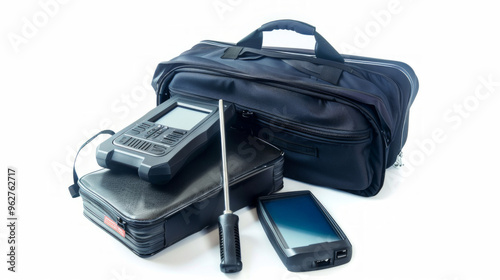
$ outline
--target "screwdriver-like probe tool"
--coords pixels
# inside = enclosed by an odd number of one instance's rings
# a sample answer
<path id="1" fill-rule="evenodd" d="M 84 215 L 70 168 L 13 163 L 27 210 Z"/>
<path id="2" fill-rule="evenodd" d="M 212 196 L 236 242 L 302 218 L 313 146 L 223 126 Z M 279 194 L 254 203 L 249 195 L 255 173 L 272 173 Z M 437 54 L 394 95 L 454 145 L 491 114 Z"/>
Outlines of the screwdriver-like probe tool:
<path id="1" fill-rule="evenodd" d="M 221 259 L 220 268 L 223 273 L 232 273 L 241 271 L 242 267 L 241 256 L 240 242 L 238 224 L 239 219 L 237 215 L 233 214 L 230 208 L 228 177 L 226 153 L 225 128 L 223 100 L 219 99 L 219 116 L 221 140 L 222 162 L 223 187 L 224 195 L 225 209 L 222 215 L 218 219 L 220 246 L 220 255 Z"/>

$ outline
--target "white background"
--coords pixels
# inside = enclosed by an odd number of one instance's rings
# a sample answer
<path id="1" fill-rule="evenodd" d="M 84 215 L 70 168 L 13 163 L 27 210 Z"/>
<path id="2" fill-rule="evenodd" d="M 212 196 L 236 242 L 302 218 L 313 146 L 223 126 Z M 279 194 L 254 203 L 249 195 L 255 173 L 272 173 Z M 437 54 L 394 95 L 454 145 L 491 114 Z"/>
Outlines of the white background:
<path id="1" fill-rule="evenodd" d="M 493 1 L 419 1 L 271 1 L 251 0 L 163 1 L 2 1 L 0 8 L 0 76 L 1 164 L 0 217 L 6 217 L 7 165 L 18 168 L 18 273 L 8 272 L 6 261 L 0 264 L 0 279 L 173 279 L 182 274 L 187 278 L 290 279 L 498 279 L 500 275 L 498 268 L 500 247 L 498 160 L 499 156 L 500 82 L 498 28 L 500 24 L 497 6 L 492 5 Z M 105 128 L 118 130 L 155 107 L 155 95 L 150 85 L 152 73 L 159 62 L 169 60 L 203 39 L 236 42 L 265 22 L 284 18 L 291 18 L 310 23 L 342 53 L 398 60 L 412 65 L 420 80 L 420 90 L 411 111 L 409 139 L 404 149 L 405 168 L 388 168 L 386 184 L 376 197 L 365 198 L 285 179 L 285 191 L 309 189 L 320 199 L 351 240 L 354 252 L 350 263 L 340 267 L 307 273 L 290 273 L 285 269 L 261 228 L 254 208 L 239 211 L 244 269 L 237 275 L 224 275 L 220 272 L 217 230 L 197 233 L 148 259 L 141 259 L 82 216 L 82 199 L 71 199 L 66 188 L 72 181 L 70 169 L 77 147 L 95 132 Z M 80 175 L 97 168 L 93 145 L 83 151 L 79 166 Z M 0 260 L 6 259 L 8 235 L 5 218 L 0 219 Z"/>

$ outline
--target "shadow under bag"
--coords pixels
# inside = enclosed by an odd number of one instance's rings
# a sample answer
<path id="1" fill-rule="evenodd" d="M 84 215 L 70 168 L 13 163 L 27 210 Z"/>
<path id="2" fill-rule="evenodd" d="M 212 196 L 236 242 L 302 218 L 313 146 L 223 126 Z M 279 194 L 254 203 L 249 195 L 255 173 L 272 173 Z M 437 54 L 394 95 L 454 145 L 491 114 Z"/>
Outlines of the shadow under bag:
<path id="1" fill-rule="evenodd" d="M 280 20 L 265 24 L 237 43 L 233 44 L 211 41 L 203 41 L 174 59 L 158 64 L 152 84 L 156 92 L 158 105 L 174 95 L 192 95 L 224 100 L 235 104 L 240 124 L 251 129 L 253 134 L 281 148 L 285 153 L 285 176 L 309 183 L 343 190 L 363 196 L 377 195 L 383 185 L 386 168 L 393 165 L 405 143 L 408 131 L 409 109 L 418 91 L 418 81 L 413 69 L 401 62 L 339 54 L 311 25 L 291 20 Z M 314 36 L 316 43 L 315 51 L 281 48 L 262 48 L 263 31 L 286 29 Z"/>

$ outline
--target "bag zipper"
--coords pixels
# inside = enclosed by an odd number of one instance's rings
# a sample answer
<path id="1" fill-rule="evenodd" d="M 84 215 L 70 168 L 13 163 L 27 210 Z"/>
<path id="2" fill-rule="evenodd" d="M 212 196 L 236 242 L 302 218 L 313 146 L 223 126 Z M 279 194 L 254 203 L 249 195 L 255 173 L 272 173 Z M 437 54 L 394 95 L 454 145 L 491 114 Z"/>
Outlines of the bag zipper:
<path id="1" fill-rule="evenodd" d="M 159 92 L 163 92 L 163 84 L 167 77 L 171 75 L 174 72 L 178 72 L 182 69 L 186 72 L 195 72 L 201 70 L 211 73 L 216 73 L 228 77 L 232 77 L 250 80 L 262 80 L 267 81 L 275 86 L 280 85 L 279 81 L 262 78 L 258 78 L 243 73 L 231 72 L 219 69 L 218 70 L 198 65 L 181 65 L 171 69 L 160 78 L 157 83 L 158 84 L 157 95 L 159 95 Z M 385 130 L 381 128 L 379 123 L 375 119 L 368 111 L 355 103 L 337 93 L 333 92 L 324 93 L 323 89 L 313 88 L 306 88 L 307 91 L 313 91 L 326 100 L 331 100 L 335 99 L 337 101 L 342 100 L 344 104 L 348 104 L 361 111 L 371 119 L 377 128 L 383 138 L 386 148 L 390 142 L 390 137 Z M 339 87 L 332 85 L 324 85 L 322 86 L 330 87 L 337 90 L 355 92 L 370 96 L 378 100 L 382 103 L 385 104 L 383 99 L 376 95 L 357 90 Z M 292 85 L 302 89 L 302 83 L 294 83 L 292 80 L 287 83 L 288 86 Z M 190 69 L 192 71 L 186 71 Z"/>
<path id="2" fill-rule="evenodd" d="M 148 241 L 146 242 L 151 242 L 150 239 L 154 239 L 156 237 L 163 236 L 164 232 L 158 230 L 155 232 L 150 230 L 150 227 L 146 228 L 147 227 L 141 227 L 141 231 L 138 231 L 137 228 L 129 224 L 123 222 L 123 220 L 119 217 L 117 217 L 115 222 L 122 228 L 125 232 L 130 234 L 128 240 L 135 242 L 139 242 L 138 239 L 142 239 Z M 93 200 L 86 197 L 87 203 L 84 203 L 84 208 L 91 214 L 96 218 L 96 220 L 100 221 L 104 224 L 99 214 L 106 216 L 110 219 L 114 217 L 108 213 L 107 209 L 102 208 L 99 204 L 96 204 Z M 152 228 L 159 227 L 164 228 L 160 223 L 156 223 Z M 141 237 L 145 235 L 147 237 Z M 98 211 L 99 213 L 95 212 Z"/>
<path id="3" fill-rule="evenodd" d="M 99 196 L 93 194 L 93 192 L 89 191 L 83 187 L 80 187 L 80 195 L 95 205 L 99 205 L 105 213 L 112 214 L 113 219 L 121 219 L 128 225 L 135 227 L 142 226 L 140 227 L 156 224 L 166 219 L 171 215 L 177 213 L 180 209 L 175 209 L 166 215 L 161 216 L 151 220 L 132 220 L 128 219 L 119 211 L 106 201 Z M 194 203 L 201 201 L 206 198 L 208 198 L 220 191 L 222 187 L 218 188 L 215 188 L 198 197 L 196 201 L 191 201 Z M 246 174 L 245 176 L 241 176 L 230 179 L 230 186 L 234 185 L 242 181 L 247 179 L 250 174 Z M 256 173 L 260 172 L 268 167 L 267 165 L 264 165 L 251 170 Z"/>
<path id="4" fill-rule="evenodd" d="M 410 95 L 410 101 L 413 101 L 415 97 L 415 93 L 416 83 L 414 79 L 412 78 L 410 73 L 403 67 L 397 64 L 385 62 L 383 61 L 377 61 L 365 60 L 353 58 L 344 58 L 345 61 L 349 63 L 362 64 L 379 66 L 393 68 L 398 70 L 404 74 L 406 76 L 410 83 L 411 92 Z"/>
<path id="5" fill-rule="evenodd" d="M 141 241 L 136 239 L 138 235 L 134 233 L 130 234 L 127 234 L 125 238 L 122 242 L 127 243 L 125 242 L 130 242 L 135 248 L 130 249 L 135 252 L 139 249 L 143 249 L 158 245 L 159 243 L 163 248 L 164 240 L 164 234 L 163 232 L 160 234 L 156 234 Z M 91 220 L 104 230 L 108 231 L 105 224 L 101 221 L 99 215 L 92 209 L 88 206 L 84 206 L 88 216 L 89 215 L 94 218 L 89 217 Z M 91 207 L 96 209 L 102 212 L 102 211 L 94 206 L 90 206 Z M 125 232 L 130 233 L 132 232 L 128 228 Z"/>
<path id="6" fill-rule="evenodd" d="M 261 51 L 270 52 L 275 52 L 287 54 L 296 56 L 299 61 L 302 56 L 306 57 L 315 58 L 318 62 L 318 64 L 325 65 L 338 68 L 356 76 L 361 79 L 368 80 L 361 73 L 354 68 L 343 63 L 327 60 L 319 58 L 316 58 L 314 54 L 299 53 L 295 53 L 290 51 L 282 51 L 278 49 L 271 49 L 267 50 L 263 48 Z M 234 47 L 234 44 L 226 43 L 215 41 L 208 40 L 204 40 L 199 43 L 219 47 Z M 399 88 L 394 81 L 383 74 L 363 69 L 363 71 L 368 71 L 376 75 L 378 75 L 389 81 L 391 83 L 399 90 Z M 344 58 L 345 62 L 353 63 L 357 63 L 359 61 L 360 64 L 370 64 L 369 61 L 357 60 L 350 58 Z M 394 65 L 395 67 L 406 75 L 410 81 L 410 83 L 413 83 L 413 80 L 411 80 L 410 76 L 406 70 L 398 65 Z M 265 56 L 263 53 L 261 56 Z M 251 53 L 251 50 L 248 51 Z"/>
<path id="7" fill-rule="evenodd" d="M 201 74 L 218 74 L 224 77 L 232 77 L 244 79 L 249 80 L 259 80 L 272 83 L 275 85 L 279 85 L 281 82 L 287 85 L 291 85 L 308 91 L 312 91 L 310 84 L 308 88 L 302 88 L 303 84 L 291 81 L 283 82 L 278 80 L 278 81 L 261 77 L 255 77 L 247 74 L 235 72 L 234 71 L 230 72 L 225 70 L 219 69 L 215 70 L 211 68 L 199 65 L 182 65 L 173 68 L 163 75 L 157 82 L 158 86 L 158 91 L 162 92 L 163 86 L 163 82 L 165 81 L 166 77 L 170 76 L 173 72 L 178 72 L 182 69 L 190 69 L 196 71 L 184 71 L 193 73 L 201 70 L 202 71 L 207 71 Z M 320 84 L 323 86 L 330 87 L 336 90 L 352 92 L 359 93 L 378 99 L 381 103 L 385 104 L 384 99 L 377 95 L 362 91 L 348 88 L 343 88 L 338 86 L 327 84 Z M 332 92 L 324 93 L 322 89 L 314 88 L 315 92 L 322 96 L 322 98 L 327 100 L 333 98 L 341 98 L 346 99 L 342 96 L 338 95 L 339 93 Z"/>
<path id="8" fill-rule="evenodd" d="M 242 118 L 255 120 L 266 125 L 295 134 L 303 134 L 299 136 L 311 138 L 310 136 L 322 138 L 322 140 L 354 141 L 358 141 L 365 140 L 370 138 L 370 130 L 353 132 L 313 126 L 307 127 L 298 123 L 288 120 L 284 121 L 282 117 L 264 113 L 261 111 L 256 110 L 237 105 L 236 107 L 238 111 L 241 111 Z"/>
<path id="9" fill-rule="evenodd" d="M 362 70 L 376 75 L 383 78 L 384 79 L 388 82 L 396 89 L 399 96 L 399 100 L 400 100 L 399 104 L 399 108 L 403 108 L 402 104 L 403 106 L 402 94 L 401 90 L 394 80 L 393 80 L 386 75 L 381 73 L 377 73 L 377 72 L 366 69 L 364 69 Z M 398 117 L 395 127 L 399 127 L 399 123 L 400 119 Z M 398 115 L 402 114 L 401 110 L 398 110 Z M 386 99 L 386 98 L 385 94 L 383 98 Z"/>
<path id="10" fill-rule="evenodd" d="M 283 117 L 271 114 L 255 109 L 235 104 L 236 110 L 238 113 L 239 111 L 242 118 L 257 121 L 276 128 L 279 130 L 287 130 L 288 132 L 296 134 L 301 133 L 305 134 L 306 138 L 312 135 L 323 139 L 321 140 L 350 140 L 354 141 L 367 139 L 371 137 L 370 129 L 355 131 L 338 130 L 330 128 L 314 126 L 307 127 L 300 123 L 289 120 L 283 121 Z M 179 95 L 197 96 L 198 95 L 178 90 L 174 90 L 170 89 L 170 92 Z M 280 120 L 279 124 L 276 120 Z"/>
<path id="11" fill-rule="evenodd" d="M 141 221 L 139 222 L 126 219 L 124 215 L 120 212 L 117 210 L 107 202 L 102 199 L 98 196 L 94 195 L 93 194 L 92 192 L 88 191 L 84 188 L 80 187 L 80 192 L 81 196 L 85 196 L 85 199 L 89 200 L 91 202 L 96 205 L 100 205 L 102 207 L 103 211 L 103 212 L 107 212 L 113 216 L 111 217 L 116 220 L 115 221 L 119 218 L 123 220 L 126 224 L 133 226 L 142 225 L 151 225 L 156 223 L 161 219 L 146 221 Z"/>
<path id="12" fill-rule="evenodd" d="M 357 71 L 349 66 L 343 63 L 315 57 L 314 55 L 299 54 L 287 51 L 283 51 L 263 48 L 255 50 L 264 53 L 268 52 L 270 53 L 274 52 L 288 55 L 295 56 L 297 60 L 301 60 L 301 57 L 312 58 L 316 59 L 318 62 L 318 64 L 324 65 L 337 68 L 343 70 L 360 78 L 363 79 L 365 78 Z M 202 44 L 224 48 L 237 47 L 235 44 L 226 43 L 215 41 L 208 40 L 204 40 L 199 43 Z M 257 55 L 273 58 L 273 57 L 269 55 L 256 53 L 252 52 L 252 48 L 248 48 L 244 47 L 244 49 L 246 48 L 248 53 L 253 53 Z M 244 54 L 245 50 L 241 53 Z M 291 57 L 286 59 L 292 59 Z"/>
<path id="13" fill-rule="evenodd" d="M 405 130 L 408 113 L 409 113 L 410 105 L 414 100 L 416 96 L 417 89 L 417 85 L 415 80 L 413 79 L 411 74 L 402 66 L 395 63 L 391 63 L 383 61 L 368 60 L 358 59 L 354 57 L 352 58 L 344 58 L 345 62 L 357 64 L 373 65 L 378 66 L 392 68 L 398 70 L 404 74 L 407 78 L 410 84 L 411 89 L 409 103 L 406 110 L 405 115 L 403 119 L 402 130 L 402 134 L 404 134 Z M 400 146 L 403 147 L 403 137 L 401 137 L 401 141 Z"/>

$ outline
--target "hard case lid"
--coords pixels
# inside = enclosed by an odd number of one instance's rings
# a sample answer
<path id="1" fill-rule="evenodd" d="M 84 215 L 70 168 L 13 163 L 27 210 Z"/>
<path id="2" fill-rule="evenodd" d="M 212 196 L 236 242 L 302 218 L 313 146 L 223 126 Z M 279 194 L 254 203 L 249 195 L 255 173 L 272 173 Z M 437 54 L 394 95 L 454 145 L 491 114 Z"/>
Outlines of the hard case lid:
<path id="1" fill-rule="evenodd" d="M 221 191 L 221 165 L 220 140 L 216 138 L 207 149 L 192 161 L 169 182 L 164 185 L 154 185 L 140 179 L 135 172 L 130 170 L 120 171 L 113 171 L 105 169 L 90 173 L 80 178 L 79 182 L 82 199 L 92 199 L 99 202 L 100 207 L 111 209 L 129 223 L 151 223 L 171 215 L 182 209 Z M 244 133 L 237 132 L 232 129 L 228 131 L 227 150 L 229 183 L 231 187 L 244 180 L 256 175 L 283 160 L 283 152 L 277 148 L 268 143 Z M 282 187 L 282 167 L 275 169 L 274 179 L 265 183 L 269 186 L 255 186 L 256 190 L 266 190 L 269 194 L 278 190 Z M 234 210 L 247 206 L 240 203 L 238 197 L 232 198 L 231 203 Z M 249 190 L 249 196 L 253 190 Z"/>

